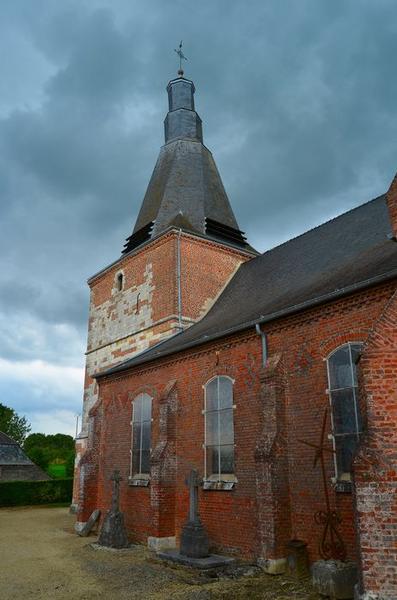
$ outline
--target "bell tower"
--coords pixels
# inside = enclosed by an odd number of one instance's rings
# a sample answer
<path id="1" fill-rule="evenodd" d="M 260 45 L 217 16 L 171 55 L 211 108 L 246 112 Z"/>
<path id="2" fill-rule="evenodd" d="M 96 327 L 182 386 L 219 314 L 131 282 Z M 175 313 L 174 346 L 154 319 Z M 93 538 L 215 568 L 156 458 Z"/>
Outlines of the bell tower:
<path id="1" fill-rule="evenodd" d="M 121 363 L 187 328 L 206 314 L 241 263 L 256 255 L 239 228 L 212 155 L 203 143 L 202 121 L 195 110 L 194 98 L 195 88 L 193 82 L 183 77 L 181 68 L 178 76 L 167 84 L 169 109 L 164 122 L 165 142 L 161 149 L 144 197 L 134 228 L 123 247 L 120 257 L 87 280 L 91 291 L 86 359 L 86 373 L 83 406 L 82 429 L 76 441 L 77 452 L 74 503 L 77 507 L 80 486 L 84 485 L 84 461 L 89 447 L 90 411 L 101 403 L 93 375 Z"/>

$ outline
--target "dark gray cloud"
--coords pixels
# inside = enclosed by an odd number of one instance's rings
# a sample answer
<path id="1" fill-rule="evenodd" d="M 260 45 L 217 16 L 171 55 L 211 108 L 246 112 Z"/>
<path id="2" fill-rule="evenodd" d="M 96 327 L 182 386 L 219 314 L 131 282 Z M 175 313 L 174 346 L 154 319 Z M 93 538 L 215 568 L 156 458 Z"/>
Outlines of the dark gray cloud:
<path id="1" fill-rule="evenodd" d="M 0 87 L 0 217 L 2 222 L 0 288 L 0 358 L 16 361 L 37 359 L 60 365 L 80 366 L 84 347 L 88 298 L 85 279 L 118 256 L 125 237 L 129 235 L 163 138 L 162 122 L 167 108 L 165 86 L 178 67 L 173 48 L 183 37 L 187 56 L 186 74 L 196 82 L 196 106 L 203 120 L 205 142 L 213 152 L 241 227 L 261 251 L 385 191 L 397 167 L 396 79 L 394 75 L 394 58 L 397 54 L 395 3 L 391 0 L 281 1 L 192 1 L 70 0 L 58 4 L 48 0 L 3 0 L 0 7 L 0 51 L 4 59 Z"/>

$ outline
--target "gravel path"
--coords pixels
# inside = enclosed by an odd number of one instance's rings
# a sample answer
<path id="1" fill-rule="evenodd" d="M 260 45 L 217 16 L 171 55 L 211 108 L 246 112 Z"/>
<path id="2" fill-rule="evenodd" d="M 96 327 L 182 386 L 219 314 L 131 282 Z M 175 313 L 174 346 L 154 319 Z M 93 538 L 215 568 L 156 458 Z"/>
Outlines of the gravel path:
<path id="1" fill-rule="evenodd" d="M 165 565 L 142 546 L 135 546 L 128 550 L 114 551 L 93 548 L 91 544 L 97 538 L 79 538 L 73 531 L 74 518 L 68 514 L 68 508 L 30 507 L 0 510 L 0 600 L 89 600 L 93 599 L 120 600 L 260 600 L 319 600 L 319 596 L 313 593 L 308 583 L 296 583 L 282 576 L 267 576 L 254 567 L 246 567 L 220 575 L 215 573 L 202 575 L 197 572 L 182 567 Z"/>

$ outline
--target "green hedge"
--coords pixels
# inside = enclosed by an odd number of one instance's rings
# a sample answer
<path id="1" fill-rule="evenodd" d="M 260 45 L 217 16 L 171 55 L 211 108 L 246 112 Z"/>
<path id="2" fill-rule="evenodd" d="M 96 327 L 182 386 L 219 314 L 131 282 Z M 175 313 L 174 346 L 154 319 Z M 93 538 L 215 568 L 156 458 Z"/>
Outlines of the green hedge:
<path id="1" fill-rule="evenodd" d="M 0 507 L 60 503 L 67 503 L 71 501 L 72 497 L 73 478 L 60 479 L 41 481 L 10 481 L 0 482 Z"/>

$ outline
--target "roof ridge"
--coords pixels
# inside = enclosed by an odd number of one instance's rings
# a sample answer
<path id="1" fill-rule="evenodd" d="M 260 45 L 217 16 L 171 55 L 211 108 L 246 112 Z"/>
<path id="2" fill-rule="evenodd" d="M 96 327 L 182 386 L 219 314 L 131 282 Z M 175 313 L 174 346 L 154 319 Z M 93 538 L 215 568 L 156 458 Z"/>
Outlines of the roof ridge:
<path id="1" fill-rule="evenodd" d="M 343 217 L 348 214 L 365 206 L 381 198 L 386 197 L 386 192 L 376 197 L 350 209 L 328 220 L 305 231 L 300 234 L 285 241 L 269 249 L 264 252 L 250 261 L 247 262 L 251 263 L 254 260 L 272 252 L 277 249 L 314 231 L 326 225 Z"/>
<path id="2" fill-rule="evenodd" d="M 0 444 L 18 445 L 18 443 L 12 438 L 7 434 L 1 431 L 0 432 Z M 3 439 L 6 438 L 6 440 Z"/>

